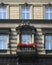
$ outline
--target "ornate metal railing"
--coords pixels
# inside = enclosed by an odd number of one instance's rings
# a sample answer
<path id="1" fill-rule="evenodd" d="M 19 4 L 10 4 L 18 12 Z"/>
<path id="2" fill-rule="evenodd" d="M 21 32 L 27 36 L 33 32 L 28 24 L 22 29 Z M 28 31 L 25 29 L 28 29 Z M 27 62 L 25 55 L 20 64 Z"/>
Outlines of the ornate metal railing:
<path id="1" fill-rule="evenodd" d="M 19 43 L 17 46 L 17 53 L 20 57 L 21 54 L 22 56 L 26 55 L 24 56 L 29 55 L 27 56 L 32 55 L 38 54 L 37 53 L 37 44 L 36 43 L 26 44 Z"/>

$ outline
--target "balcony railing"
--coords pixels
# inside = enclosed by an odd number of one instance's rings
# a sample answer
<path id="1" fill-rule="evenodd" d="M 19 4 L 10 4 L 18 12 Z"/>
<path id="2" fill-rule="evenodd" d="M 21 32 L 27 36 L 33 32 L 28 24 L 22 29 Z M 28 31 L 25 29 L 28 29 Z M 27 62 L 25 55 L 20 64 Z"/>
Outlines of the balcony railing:
<path id="1" fill-rule="evenodd" d="M 17 47 L 17 55 L 22 56 L 31 56 L 37 54 L 37 44 L 36 43 L 28 44 L 29 45 L 25 44 L 19 43 Z"/>

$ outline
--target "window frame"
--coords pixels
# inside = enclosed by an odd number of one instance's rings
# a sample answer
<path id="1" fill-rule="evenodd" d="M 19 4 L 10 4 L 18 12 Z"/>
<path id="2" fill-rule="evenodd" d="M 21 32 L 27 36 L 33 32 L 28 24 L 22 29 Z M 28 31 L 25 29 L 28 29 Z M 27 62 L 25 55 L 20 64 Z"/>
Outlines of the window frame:
<path id="1" fill-rule="evenodd" d="M 45 7 L 45 16 L 44 17 L 45 19 L 52 20 L 52 18 L 50 18 L 50 16 L 48 16 L 48 18 L 46 18 L 46 9 L 48 8 L 49 9 L 49 8 L 52 8 L 52 7 Z M 51 15 L 47 13 L 48 15 Z M 50 10 L 49 13 L 50 13 Z M 52 10 L 51 13 L 52 13 Z M 47 12 L 48 12 L 48 11 Z"/>
<path id="2" fill-rule="evenodd" d="M 32 44 L 32 34 L 20 34 L 20 42 L 22 42 L 21 35 L 30 35 L 31 37 L 31 41 L 30 41 Z"/>
<path id="3" fill-rule="evenodd" d="M 0 19 L 7 19 L 7 6 L 1 7 L 0 8 L 2 8 L 2 9 L 5 8 L 6 9 L 6 12 L 5 13 L 6 13 L 6 18 L 0 18 Z M 3 11 L 4 12 L 3 10 L 0 11 L 1 12 Z M 2 16 L 2 17 L 4 17 Z M 2 15 L 2 14 L 1 14 Z"/>
<path id="4" fill-rule="evenodd" d="M 50 35 L 51 37 L 52 35 L 51 33 L 47 33 L 45 34 L 44 35 L 44 48 L 46 53 L 52 53 L 52 50 L 46 50 L 45 47 L 45 37 Z"/>
<path id="5" fill-rule="evenodd" d="M 30 6 L 27 6 L 27 7 L 26 6 L 21 6 L 21 19 L 31 19 L 31 9 Z M 28 11 L 29 13 L 28 14 L 29 14 L 29 18 L 26 17 L 25 18 L 22 18 L 22 8 L 25 8 L 26 9 L 26 8 L 29 8 L 29 11 Z M 25 16 L 27 15 L 27 12 Z M 25 11 L 24 11 L 25 12 Z M 30 11 L 30 12 L 29 12 Z M 25 13 L 24 13 L 25 14 Z"/>

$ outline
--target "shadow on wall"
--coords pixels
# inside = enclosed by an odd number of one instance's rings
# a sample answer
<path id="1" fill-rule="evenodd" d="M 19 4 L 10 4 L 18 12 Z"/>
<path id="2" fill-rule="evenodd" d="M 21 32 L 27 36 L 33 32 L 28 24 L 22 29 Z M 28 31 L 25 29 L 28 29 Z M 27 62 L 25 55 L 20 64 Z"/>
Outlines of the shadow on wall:
<path id="1" fill-rule="evenodd" d="M 49 58 L 36 58 L 33 60 L 32 61 L 32 57 L 30 60 L 25 60 L 21 59 L 22 61 L 18 64 L 21 65 L 52 65 L 52 57 L 51 59 Z"/>
<path id="2" fill-rule="evenodd" d="M 0 65 L 17 65 L 17 61 L 18 63 L 17 59 L 13 58 L 6 58 L 2 57 L 4 58 L 0 58 Z"/>
<path id="3" fill-rule="evenodd" d="M 25 59 L 21 58 L 18 60 L 18 58 L 0 58 L 0 65 L 52 65 L 52 56 L 51 58 L 47 58 L 41 57 L 43 58 L 38 57 L 40 58 L 36 57 L 35 59 L 35 56 L 33 60 L 33 58 L 25 58 L 27 59 L 23 58 Z"/>

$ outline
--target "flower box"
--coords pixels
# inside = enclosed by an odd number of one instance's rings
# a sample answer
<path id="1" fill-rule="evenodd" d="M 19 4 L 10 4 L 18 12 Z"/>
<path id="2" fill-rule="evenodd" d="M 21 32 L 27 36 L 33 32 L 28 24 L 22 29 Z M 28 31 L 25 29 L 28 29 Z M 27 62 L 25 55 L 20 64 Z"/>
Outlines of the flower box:
<path id="1" fill-rule="evenodd" d="M 16 46 L 21 47 L 32 47 L 35 46 L 33 47 L 37 46 L 37 43 L 32 43 L 28 44 L 22 43 L 20 43 Z"/>

